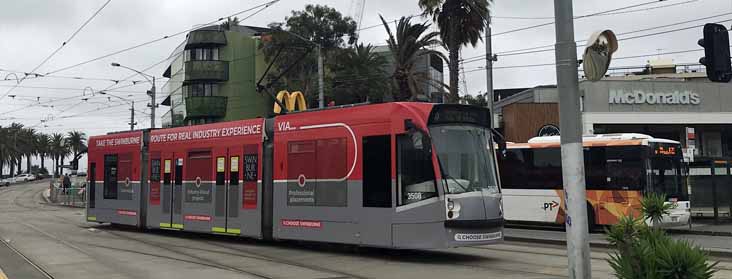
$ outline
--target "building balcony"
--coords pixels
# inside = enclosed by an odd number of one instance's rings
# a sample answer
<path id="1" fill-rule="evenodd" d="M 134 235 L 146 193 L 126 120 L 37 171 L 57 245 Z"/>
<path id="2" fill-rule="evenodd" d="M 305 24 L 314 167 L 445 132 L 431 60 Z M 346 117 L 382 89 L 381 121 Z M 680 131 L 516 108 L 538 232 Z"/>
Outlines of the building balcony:
<path id="1" fill-rule="evenodd" d="M 226 115 L 227 101 L 228 98 L 224 96 L 201 96 L 199 97 L 188 97 L 185 99 L 186 107 L 186 118 L 188 119 L 192 118 L 207 117 L 223 117 Z"/>
<path id="2" fill-rule="evenodd" d="M 229 78 L 229 61 L 209 60 L 194 60 L 185 62 L 185 68 L 184 81 L 188 82 L 191 81 L 227 81 Z"/>
<path id="3" fill-rule="evenodd" d="M 185 49 L 197 48 L 202 47 L 218 47 L 226 45 L 227 43 L 226 37 L 224 32 L 219 30 L 214 30 L 198 29 L 200 30 L 191 31 L 188 35 L 187 41 L 186 42 Z"/>

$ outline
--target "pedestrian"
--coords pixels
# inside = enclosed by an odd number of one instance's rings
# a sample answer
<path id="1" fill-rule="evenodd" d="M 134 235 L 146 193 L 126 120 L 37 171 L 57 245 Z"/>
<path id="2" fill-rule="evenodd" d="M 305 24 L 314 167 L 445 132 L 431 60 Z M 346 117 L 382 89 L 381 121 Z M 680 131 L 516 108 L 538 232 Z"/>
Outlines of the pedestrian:
<path id="1" fill-rule="evenodd" d="M 64 194 L 68 194 L 68 190 L 71 186 L 71 182 L 69 177 L 68 174 L 64 174 L 63 177 L 62 183 L 63 191 Z"/>

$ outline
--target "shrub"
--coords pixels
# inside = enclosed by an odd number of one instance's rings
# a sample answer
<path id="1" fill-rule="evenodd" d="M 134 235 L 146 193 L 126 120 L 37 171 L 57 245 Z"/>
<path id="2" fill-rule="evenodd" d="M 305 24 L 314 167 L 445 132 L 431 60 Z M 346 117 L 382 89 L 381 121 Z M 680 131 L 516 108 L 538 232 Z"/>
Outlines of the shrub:
<path id="1" fill-rule="evenodd" d="M 621 279 L 687 279 L 702 279 L 711 278 L 715 272 L 716 263 L 709 263 L 707 253 L 697 246 L 693 245 L 687 241 L 673 239 L 659 228 L 649 226 L 643 221 L 650 220 L 654 224 L 660 224 L 662 215 L 669 213 L 670 205 L 664 205 L 665 200 L 663 196 L 654 194 L 644 196 L 642 204 L 643 217 L 637 218 L 630 216 L 622 217 L 617 224 L 607 230 L 607 239 L 616 250 L 610 253 L 610 257 L 608 261 L 616 276 Z"/>

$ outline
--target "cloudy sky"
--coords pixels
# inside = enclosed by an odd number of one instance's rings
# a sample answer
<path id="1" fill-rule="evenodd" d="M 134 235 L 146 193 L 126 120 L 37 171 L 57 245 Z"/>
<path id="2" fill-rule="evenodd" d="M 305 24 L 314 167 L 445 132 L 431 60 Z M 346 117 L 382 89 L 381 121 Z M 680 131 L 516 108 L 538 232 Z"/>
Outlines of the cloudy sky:
<path id="1" fill-rule="evenodd" d="M 13 89 L 17 77 L 22 77 L 36 67 L 65 41 L 96 11 L 105 4 L 106 0 L 45 1 L 38 0 L 4 1 L 0 14 L 0 96 L 8 95 L 0 99 L 0 125 L 19 122 L 43 132 L 66 132 L 73 129 L 92 135 L 128 128 L 129 105 L 117 99 L 98 95 L 88 96 L 91 91 L 122 87 L 111 91 L 117 96 L 135 100 L 139 127 L 149 127 L 146 91 L 150 84 L 140 82 L 134 85 L 130 81 L 112 82 L 130 77 L 131 71 L 109 66 L 112 61 L 134 68 L 144 69 L 166 58 L 185 36 L 179 35 L 75 67 L 71 66 L 178 32 L 262 4 L 265 0 L 212 0 L 208 1 L 176 0 L 145 1 L 141 0 L 113 0 L 85 27 L 55 55 L 35 72 L 50 75 L 46 77 L 29 78 Z M 657 57 L 652 54 L 700 49 L 696 44 L 702 33 L 701 27 L 675 31 L 709 22 L 723 21 L 726 26 L 732 21 L 732 0 L 668 0 L 622 10 L 613 14 L 580 18 L 575 21 L 575 38 L 583 41 L 595 30 L 612 29 L 621 36 L 620 49 L 614 57 L 623 57 L 649 54 L 653 56 L 614 60 L 612 67 L 644 65 L 649 60 Z M 508 31 L 553 21 L 553 0 L 496 0 L 492 7 L 494 52 L 500 54 L 494 70 L 495 89 L 555 84 L 554 66 L 522 67 L 518 66 L 553 63 L 554 51 L 502 56 L 506 52 L 554 44 L 554 25 L 501 34 Z M 420 13 L 416 0 L 366 0 L 362 28 L 379 24 L 378 14 L 389 20 Z M 485 71 L 480 68 L 485 63 L 483 59 L 469 59 L 485 53 L 484 45 L 480 43 L 475 47 L 466 47 L 461 53 L 468 62 L 464 64 L 466 92 L 474 94 L 485 90 Z M 283 0 L 246 20 L 241 24 L 263 26 L 273 21 L 281 21 L 294 9 L 302 9 L 306 3 L 296 0 Z M 625 0 L 574 0 L 575 17 L 653 1 Z M 361 42 L 383 45 L 386 35 L 382 27 L 366 29 L 361 32 Z M 678 63 L 694 63 L 704 53 L 699 51 L 660 56 Z M 333 6 L 348 15 L 352 0 L 318 0 L 309 3 Z M 159 77 L 158 88 L 166 81 L 161 77 L 165 63 L 146 72 Z M 142 77 L 132 76 L 130 80 L 141 81 Z M 252 12 L 239 15 L 246 18 Z M 664 34 L 643 36 L 668 31 Z M 696 19 L 717 16 L 706 20 Z"/>

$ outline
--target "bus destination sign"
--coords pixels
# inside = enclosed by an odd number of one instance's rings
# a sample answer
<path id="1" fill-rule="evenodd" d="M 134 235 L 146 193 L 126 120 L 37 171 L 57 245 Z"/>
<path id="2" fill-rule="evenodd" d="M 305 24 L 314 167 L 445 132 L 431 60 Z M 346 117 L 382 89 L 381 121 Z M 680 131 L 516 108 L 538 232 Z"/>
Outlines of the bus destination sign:
<path id="1" fill-rule="evenodd" d="M 677 147 L 673 146 L 668 146 L 658 145 L 654 152 L 656 154 L 654 155 L 672 156 L 676 156 L 678 151 L 677 152 Z"/>

